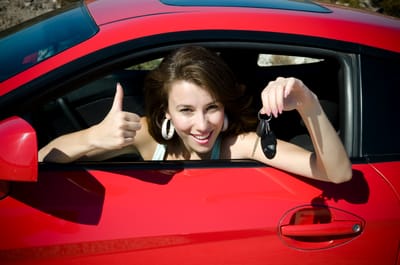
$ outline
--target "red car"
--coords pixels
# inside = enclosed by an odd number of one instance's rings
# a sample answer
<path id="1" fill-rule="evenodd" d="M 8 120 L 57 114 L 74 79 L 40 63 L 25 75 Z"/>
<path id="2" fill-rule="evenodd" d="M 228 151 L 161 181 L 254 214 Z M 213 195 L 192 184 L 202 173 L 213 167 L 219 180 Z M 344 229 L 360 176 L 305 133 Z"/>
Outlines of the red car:
<path id="1" fill-rule="evenodd" d="M 79 3 L 0 33 L 0 264 L 298 264 L 400 264 L 400 124 L 399 120 L 400 76 L 400 19 L 306 1 L 218 0 L 99 0 Z M 126 110 L 141 114 L 143 107 L 142 89 L 144 76 L 171 50 L 187 44 L 201 45 L 213 50 L 223 57 L 252 94 L 257 96 L 267 83 L 279 76 L 293 76 L 299 78 L 315 92 L 341 138 L 353 164 L 353 176 L 350 182 L 338 184 L 315 181 L 290 174 L 251 160 L 153 161 L 143 161 L 139 155 L 123 156 L 100 162 L 79 162 L 68 164 L 38 163 L 38 149 L 59 135 L 86 128 L 102 120 L 111 105 L 116 82 L 121 82 L 125 90 Z M 279 138 L 311 148 L 307 133 L 296 113 L 288 112 L 271 122 L 271 126 Z"/>

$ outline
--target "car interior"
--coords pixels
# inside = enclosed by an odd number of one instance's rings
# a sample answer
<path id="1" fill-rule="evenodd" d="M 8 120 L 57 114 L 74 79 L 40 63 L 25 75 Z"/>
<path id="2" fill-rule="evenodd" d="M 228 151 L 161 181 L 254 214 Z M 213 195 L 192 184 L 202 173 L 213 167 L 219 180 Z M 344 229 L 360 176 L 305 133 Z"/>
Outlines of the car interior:
<path id="1" fill-rule="evenodd" d="M 64 95 L 45 104 L 30 115 L 31 123 L 37 132 L 39 148 L 43 146 L 56 137 L 71 132 L 83 129 L 100 122 L 108 112 L 112 104 L 116 83 L 120 82 L 124 89 L 124 110 L 144 115 L 143 85 L 146 74 L 158 64 L 162 58 L 146 57 L 135 61 L 130 65 L 115 69 L 111 72 L 89 81 Z M 342 66 L 337 58 L 330 56 L 306 57 L 296 54 L 286 54 L 276 53 L 255 49 L 219 48 L 215 50 L 228 64 L 237 76 L 239 82 L 243 83 L 253 98 L 255 116 L 261 107 L 260 94 L 263 88 L 271 81 L 281 76 L 286 77 L 292 76 L 302 80 L 318 97 L 325 112 L 340 135 L 340 116 L 339 109 L 340 89 L 343 85 Z M 271 121 L 271 128 L 280 139 L 292 142 L 312 151 L 312 145 L 306 129 L 297 112 L 291 111 L 284 113 Z M 141 157 L 137 153 L 130 156 L 113 157 L 113 161 L 141 161 Z"/>

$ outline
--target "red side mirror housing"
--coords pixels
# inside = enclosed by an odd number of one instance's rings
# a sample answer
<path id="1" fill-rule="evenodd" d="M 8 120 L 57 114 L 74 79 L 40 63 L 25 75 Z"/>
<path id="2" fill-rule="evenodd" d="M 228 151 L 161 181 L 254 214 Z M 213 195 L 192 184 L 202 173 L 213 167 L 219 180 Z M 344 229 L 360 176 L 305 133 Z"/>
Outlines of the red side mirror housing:
<path id="1" fill-rule="evenodd" d="M 36 181 L 38 174 L 38 150 L 36 133 L 30 124 L 20 117 L 11 117 L 0 122 L 0 180 L 15 181 Z"/>

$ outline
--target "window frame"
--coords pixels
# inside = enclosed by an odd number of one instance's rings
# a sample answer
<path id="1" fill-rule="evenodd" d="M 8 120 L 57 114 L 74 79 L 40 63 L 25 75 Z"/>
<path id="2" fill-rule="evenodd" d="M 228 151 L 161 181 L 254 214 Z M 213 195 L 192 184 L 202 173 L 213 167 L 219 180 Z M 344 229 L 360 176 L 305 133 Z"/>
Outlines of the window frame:
<path id="1" fill-rule="evenodd" d="M 356 76 L 354 73 L 355 55 L 317 48 L 271 43 L 247 42 L 214 41 L 210 42 L 183 43 L 172 45 L 168 45 L 154 49 L 151 49 L 118 58 L 118 63 L 114 66 L 122 67 L 126 67 L 145 58 L 153 59 L 159 57 L 159 55 L 176 48 L 178 46 L 191 44 L 202 45 L 211 49 L 220 49 L 228 47 L 237 49 L 242 48 L 251 49 L 257 51 L 267 51 L 271 53 L 288 54 L 296 56 L 320 57 L 324 58 L 328 57 L 333 58 L 340 64 L 341 71 L 340 75 L 342 75 L 340 82 L 339 95 L 339 109 L 341 136 L 346 149 L 350 156 L 354 156 L 357 152 L 355 148 L 356 144 L 355 137 L 358 133 L 354 121 L 357 120 L 357 112 L 353 111 L 356 104 L 352 104 L 354 101 L 354 86 L 357 82 L 352 77 Z M 90 80 L 94 80 L 98 75 L 94 75 L 90 78 L 85 78 L 86 83 Z M 98 73 L 104 74 L 103 70 Z M 112 68 L 107 66 L 108 69 Z"/>

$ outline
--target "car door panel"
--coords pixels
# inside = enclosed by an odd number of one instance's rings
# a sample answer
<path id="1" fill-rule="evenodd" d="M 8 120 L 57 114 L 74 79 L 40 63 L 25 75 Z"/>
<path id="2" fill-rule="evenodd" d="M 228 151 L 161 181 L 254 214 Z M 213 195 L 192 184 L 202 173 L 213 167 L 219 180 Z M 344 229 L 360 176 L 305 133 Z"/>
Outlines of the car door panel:
<path id="1" fill-rule="evenodd" d="M 354 165 L 354 176 L 351 182 L 337 185 L 299 178 L 278 170 L 264 166 L 242 167 L 238 161 L 231 165 L 205 168 L 180 166 L 166 167 L 153 163 L 143 163 L 141 168 L 134 164 L 103 167 L 73 167 L 67 170 L 65 166 L 42 167 L 37 183 L 12 183 L 10 195 L 0 201 L 2 208 L 0 226 L 7 241 L 0 241 L 0 258 L 4 261 L 23 264 L 58 262 L 97 264 L 122 263 L 133 260 L 135 264 L 235 264 L 239 263 L 254 264 L 288 264 L 305 258 L 310 259 L 310 264 L 320 264 L 328 260 L 343 259 L 342 264 L 353 264 L 354 259 L 359 264 L 370 264 L 374 261 L 392 265 L 397 254 L 398 233 L 392 233 L 399 219 L 399 204 L 389 185 L 367 164 Z M 342 241 L 334 247 L 322 247 L 337 239 L 309 241 L 307 250 L 298 246 L 305 244 L 303 239 L 293 238 L 296 244 L 289 244 L 282 234 L 280 225 L 291 219 L 299 209 L 327 209 L 334 213 L 336 221 L 344 220 L 362 225 L 358 232 L 338 238 Z M 314 234 L 325 225 L 332 225 L 331 219 L 324 222 L 312 221 Z"/>
<path id="2" fill-rule="evenodd" d="M 380 175 L 384 178 L 393 189 L 393 191 L 397 196 L 400 201 L 400 179 L 399 175 L 400 169 L 400 162 L 394 161 L 392 162 L 381 162 L 371 163 L 371 165 L 377 172 Z"/>

